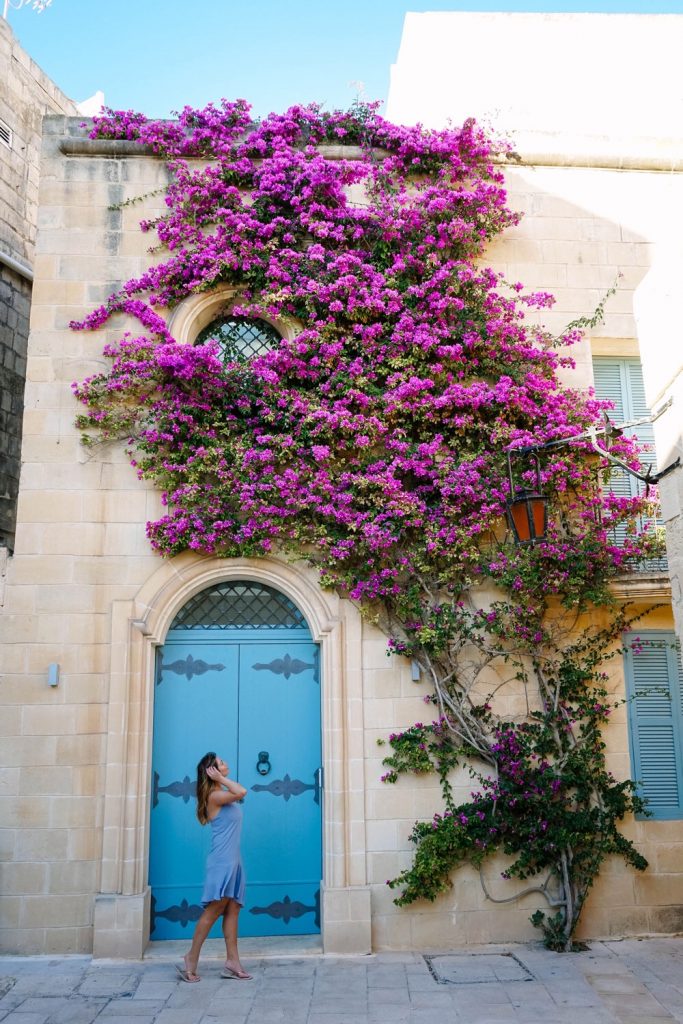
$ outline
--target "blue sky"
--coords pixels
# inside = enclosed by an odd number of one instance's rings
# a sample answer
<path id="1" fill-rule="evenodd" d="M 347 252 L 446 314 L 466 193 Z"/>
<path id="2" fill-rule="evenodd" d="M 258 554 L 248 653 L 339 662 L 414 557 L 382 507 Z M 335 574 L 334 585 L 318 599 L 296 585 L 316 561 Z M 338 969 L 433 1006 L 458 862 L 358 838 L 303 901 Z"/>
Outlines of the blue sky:
<path id="1" fill-rule="evenodd" d="M 186 104 L 200 106 L 223 97 L 248 99 L 257 115 L 283 109 L 296 102 L 319 101 L 329 108 L 348 107 L 359 91 L 354 82 L 364 83 L 364 98 L 386 100 L 390 64 L 396 59 L 405 11 L 506 11 L 683 14 L 683 0 L 564 0 L 478 2 L 474 0 L 429 0 L 425 3 L 407 3 L 402 0 L 52 0 L 52 6 L 39 15 L 29 7 L 10 11 L 9 20 L 21 44 L 68 96 L 81 101 L 101 89 L 109 106 L 142 110 L 152 116 L 165 116 Z"/>

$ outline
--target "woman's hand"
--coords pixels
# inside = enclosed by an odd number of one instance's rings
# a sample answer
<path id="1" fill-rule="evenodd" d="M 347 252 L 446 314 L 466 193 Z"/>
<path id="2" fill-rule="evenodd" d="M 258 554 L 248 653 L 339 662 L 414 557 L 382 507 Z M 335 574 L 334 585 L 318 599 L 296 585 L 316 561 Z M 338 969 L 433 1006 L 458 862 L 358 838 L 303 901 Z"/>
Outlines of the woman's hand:
<path id="1" fill-rule="evenodd" d="M 219 804 L 228 803 L 243 799 L 247 792 L 245 788 L 238 783 L 229 779 L 216 766 L 206 767 L 206 776 L 221 788 L 215 789 L 209 795 L 210 800 Z"/>

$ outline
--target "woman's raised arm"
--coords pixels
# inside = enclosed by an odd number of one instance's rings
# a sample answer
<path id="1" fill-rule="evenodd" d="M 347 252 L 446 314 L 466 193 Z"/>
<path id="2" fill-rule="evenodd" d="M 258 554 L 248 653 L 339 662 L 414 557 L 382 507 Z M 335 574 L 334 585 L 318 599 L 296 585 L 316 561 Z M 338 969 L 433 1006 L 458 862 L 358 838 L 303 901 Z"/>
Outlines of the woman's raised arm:
<path id="1" fill-rule="evenodd" d="M 209 795 L 209 800 L 214 803 L 220 805 L 228 804 L 243 799 L 247 793 L 247 789 L 237 782 L 229 779 L 221 774 L 217 767 L 208 767 L 206 771 L 207 776 L 213 781 L 219 784 L 223 789 L 219 790 L 215 790 Z"/>

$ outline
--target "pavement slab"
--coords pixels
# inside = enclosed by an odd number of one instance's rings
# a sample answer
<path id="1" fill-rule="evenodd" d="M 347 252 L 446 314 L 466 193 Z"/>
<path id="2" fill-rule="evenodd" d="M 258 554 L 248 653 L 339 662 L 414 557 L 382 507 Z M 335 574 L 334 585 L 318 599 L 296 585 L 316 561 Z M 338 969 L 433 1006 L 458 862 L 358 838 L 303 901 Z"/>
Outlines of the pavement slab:
<path id="1" fill-rule="evenodd" d="M 140 961 L 94 961 L 86 957 L 0 957 L 0 1024 L 242 1024 L 546 1024 L 683 1024 L 683 940 L 676 938 L 593 942 L 585 952 L 558 955 L 537 944 L 518 944 L 328 958 L 312 945 L 310 953 L 280 948 L 272 955 L 246 955 L 242 959 L 255 978 L 250 982 L 223 981 L 220 976 L 222 960 L 216 955 L 201 959 L 199 985 L 184 984 L 174 971 L 179 952 L 155 947 L 153 956 Z"/>
<path id="2" fill-rule="evenodd" d="M 3 1022 L 6 1021 L 10 1024 L 44 1024 L 48 1018 L 45 1014 L 32 1012 L 22 1013 L 11 1011 L 8 1015 L 1 1018 Z"/>
<path id="3" fill-rule="evenodd" d="M 105 1021 L 109 1024 L 112 1017 L 124 1017 L 135 1024 L 140 1024 L 142 1018 L 155 1017 L 163 1007 L 163 1002 L 146 1000 L 139 1001 L 120 999 L 115 999 L 104 1006 L 98 1020 Z"/>

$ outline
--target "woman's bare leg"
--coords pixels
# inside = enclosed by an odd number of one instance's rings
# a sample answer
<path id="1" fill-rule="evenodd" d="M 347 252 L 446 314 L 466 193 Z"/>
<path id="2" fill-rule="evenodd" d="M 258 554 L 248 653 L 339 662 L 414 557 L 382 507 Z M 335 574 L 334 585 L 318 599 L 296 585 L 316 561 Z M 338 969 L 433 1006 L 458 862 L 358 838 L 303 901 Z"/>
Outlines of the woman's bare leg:
<path id="1" fill-rule="evenodd" d="M 213 901 L 208 904 L 196 924 L 190 949 L 183 958 L 188 974 L 197 978 L 196 972 L 201 949 L 205 940 L 218 918 L 225 913 L 227 902 L 233 902 L 224 899 Z"/>
<path id="2" fill-rule="evenodd" d="M 229 900 L 223 915 L 223 932 L 226 948 L 226 957 L 225 968 L 237 975 L 249 976 L 242 966 L 239 957 L 237 937 L 238 927 L 238 921 L 241 905 L 234 900 Z"/>

